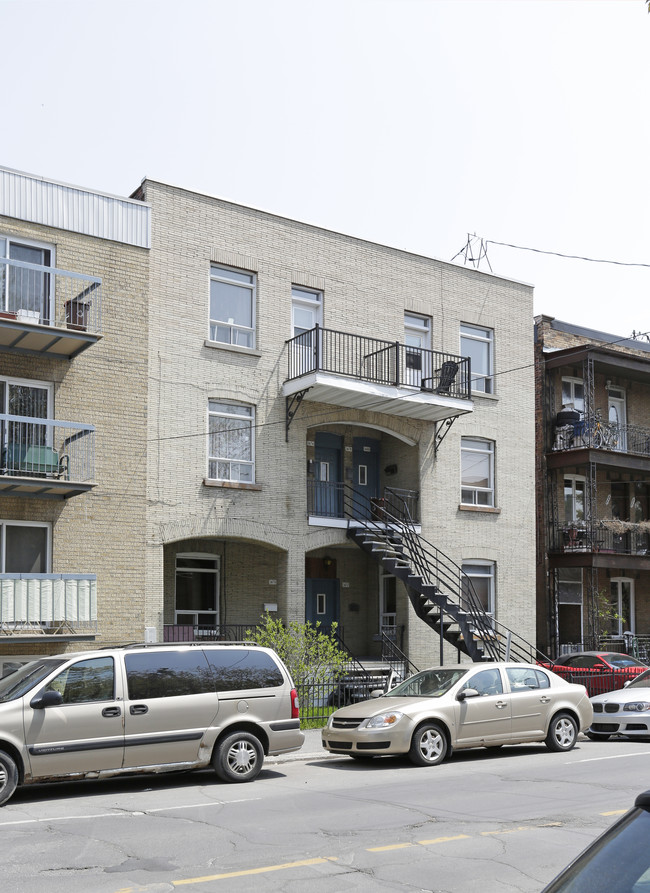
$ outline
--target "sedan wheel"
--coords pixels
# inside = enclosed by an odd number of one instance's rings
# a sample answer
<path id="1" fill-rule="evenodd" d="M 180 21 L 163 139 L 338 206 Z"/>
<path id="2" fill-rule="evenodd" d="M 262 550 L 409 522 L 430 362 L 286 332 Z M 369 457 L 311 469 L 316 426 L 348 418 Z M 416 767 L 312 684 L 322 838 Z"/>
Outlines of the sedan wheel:
<path id="1" fill-rule="evenodd" d="M 418 728 L 413 736 L 409 752 L 409 758 L 413 764 L 420 766 L 430 766 L 438 764 L 444 760 L 448 749 L 446 736 L 442 728 L 435 723 L 428 723 Z"/>
<path id="2" fill-rule="evenodd" d="M 577 740 L 578 730 L 576 722 L 570 714 L 566 713 L 559 713 L 552 719 L 547 736 L 545 740 L 546 746 L 553 751 L 559 752 L 571 750 L 574 746 Z"/>
<path id="3" fill-rule="evenodd" d="M 258 776 L 262 768 L 264 753 L 258 737 L 246 732 L 236 732 L 223 739 L 213 757 L 213 766 L 220 779 L 227 782 L 246 782 L 251 781 Z"/>

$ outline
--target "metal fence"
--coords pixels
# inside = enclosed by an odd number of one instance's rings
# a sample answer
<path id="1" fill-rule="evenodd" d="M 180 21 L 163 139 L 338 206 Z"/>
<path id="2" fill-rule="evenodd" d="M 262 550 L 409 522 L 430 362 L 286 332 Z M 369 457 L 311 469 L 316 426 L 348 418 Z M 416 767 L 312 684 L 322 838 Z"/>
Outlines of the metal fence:
<path id="1" fill-rule="evenodd" d="M 94 476 L 95 441 L 95 430 L 93 426 L 59 420 L 44 419 L 0 413 L 0 473 L 32 477 L 44 477 L 83 482 L 93 480 Z"/>

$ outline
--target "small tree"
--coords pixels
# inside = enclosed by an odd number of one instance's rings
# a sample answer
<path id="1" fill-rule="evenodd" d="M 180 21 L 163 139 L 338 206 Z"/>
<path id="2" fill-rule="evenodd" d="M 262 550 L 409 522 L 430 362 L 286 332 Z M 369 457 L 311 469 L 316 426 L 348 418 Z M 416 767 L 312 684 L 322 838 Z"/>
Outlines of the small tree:
<path id="1" fill-rule="evenodd" d="M 349 657 L 340 648 L 334 638 L 322 630 L 318 621 L 315 625 L 292 621 L 286 624 L 267 613 L 262 616 L 262 623 L 253 630 L 247 630 L 245 635 L 246 641 L 256 641 L 259 645 L 274 649 L 286 665 L 295 682 L 322 682 L 338 676 L 346 667 Z M 336 630 L 336 624 L 332 624 L 332 632 Z"/>

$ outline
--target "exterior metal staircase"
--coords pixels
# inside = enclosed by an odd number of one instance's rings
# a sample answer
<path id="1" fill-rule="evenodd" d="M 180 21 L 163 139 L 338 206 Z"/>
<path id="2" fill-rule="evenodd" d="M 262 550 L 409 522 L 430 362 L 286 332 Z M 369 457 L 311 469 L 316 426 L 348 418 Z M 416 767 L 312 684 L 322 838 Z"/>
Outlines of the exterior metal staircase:
<path id="1" fill-rule="evenodd" d="M 460 567 L 420 535 L 410 517 L 408 505 L 397 493 L 379 503 L 369 505 L 350 487 L 346 487 L 347 536 L 380 564 L 382 568 L 404 582 L 412 605 L 417 616 L 431 627 L 439 636 L 476 662 L 506 660 L 525 662 L 548 661 L 547 657 L 519 635 L 486 613 L 471 583 Z"/>

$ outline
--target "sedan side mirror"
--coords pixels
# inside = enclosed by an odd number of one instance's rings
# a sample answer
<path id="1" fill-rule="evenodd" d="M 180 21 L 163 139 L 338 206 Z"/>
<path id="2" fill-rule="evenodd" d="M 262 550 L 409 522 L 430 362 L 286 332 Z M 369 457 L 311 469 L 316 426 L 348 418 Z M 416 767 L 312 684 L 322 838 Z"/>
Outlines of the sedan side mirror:
<path id="1" fill-rule="evenodd" d="M 382 689 L 375 689 L 371 691 L 370 692 L 370 697 L 373 698 L 377 698 L 383 696 L 386 692 Z"/>
<path id="2" fill-rule="evenodd" d="M 480 696 L 478 691 L 471 688 L 467 688 L 458 693 L 457 700 L 462 701 L 468 698 L 472 698 Z"/>
<path id="3" fill-rule="evenodd" d="M 55 706 L 60 706 L 63 702 L 63 697 L 60 692 L 53 690 L 48 690 L 36 696 L 31 700 L 30 705 L 33 709 L 40 709 Z"/>

